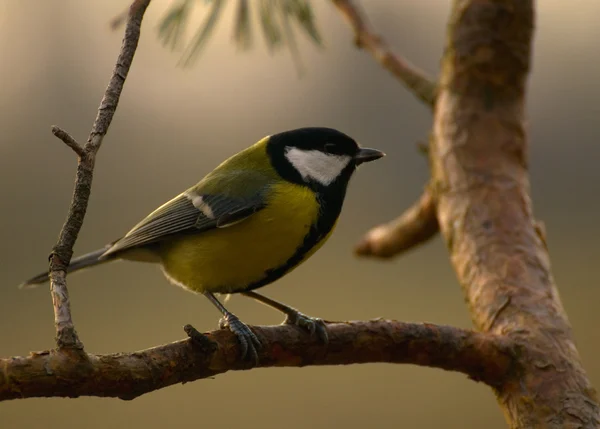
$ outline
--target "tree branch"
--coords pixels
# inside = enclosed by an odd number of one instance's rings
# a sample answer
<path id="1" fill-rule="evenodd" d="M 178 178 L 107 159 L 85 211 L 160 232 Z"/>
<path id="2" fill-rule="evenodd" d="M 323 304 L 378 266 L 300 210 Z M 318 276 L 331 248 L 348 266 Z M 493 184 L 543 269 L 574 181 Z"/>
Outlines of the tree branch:
<path id="1" fill-rule="evenodd" d="M 371 229 L 355 247 L 355 253 L 360 256 L 367 256 L 385 258 L 390 258 L 429 240 L 435 236 L 439 230 L 436 214 L 435 201 L 430 191 L 426 190 L 422 196 L 416 203 L 400 216 L 394 220 Z M 384 40 L 370 29 L 358 6 L 350 0 L 332 0 L 334 4 L 350 24 L 355 34 L 355 42 L 358 47 L 367 50 L 381 65 L 395 76 L 411 90 L 413 94 L 430 107 L 434 107 L 437 91 L 437 85 L 423 72 L 390 50 Z"/>
<path id="2" fill-rule="evenodd" d="M 329 345 L 325 346 L 296 327 L 285 325 L 266 327 L 252 327 L 264 346 L 259 354 L 260 367 L 299 367 L 311 365 L 336 365 L 373 362 L 408 363 L 459 371 L 476 380 L 495 386 L 516 369 L 514 365 L 516 351 L 511 344 L 500 337 L 451 327 L 380 320 L 354 322 L 328 323 Z M 175 384 L 211 377 L 228 371 L 249 369 L 249 363 L 239 358 L 238 342 L 230 330 L 219 330 L 205 334 L 215 343 L 212 351 L 206 351 L 191 340 L 184 340 L 130 354 L 88 355 L 86 361 L 75 360 L 67 354 L 54 351 L 34 353 L 27 357 L 16 357 L 0 360 L 0 400 L 33 397 L 70 397 L 87 396 L 118 397 L 122 399 L 132 399 L 146 393 Z"/>
<path id="3" fill-rule="evenodd" d="M 438 233 L 439 229 L 437 218 L 435 199 L 428 187 L 417 202 L 396 219 L 371 229 L 356 246 L 355 251 L 356 255 L 384 258 L 390 258 L 400 254 L 431 239 Z"/>
<path id="4" fill-rule="evenodd" d="M 53 133 L 75 151 L 79 157 L 74 193 L 66 221 L 61 230 L 58 241 L 49 257 L 50 264 L 49 268 L 50 286 L 54 309 L 57 345 L 59 349 L 83 350 L 83 345 L 79 339 L 72 320 L 66 280 L 66 269 L 71 259 L 74 246 L 83 223 L 88 204 L 92 181 L 95 158 L 117 107 L 120 95 L 138 44 L 142 19 L 150 0 L 137 0 L 132 3 L 121 50 L 109 83 L 99 107 L 98 112 L 87 142 L 83 147 L 66 132 L 56 126 L 52 128 Z"/>
<path id="5" fill-rule="evenodd" d="M 68 133 L 59 127 L 57 126 L 52 126 L 51 130 L 54 135 L 61 140 L 77 154 L 79 158 L 85 157 L 85 152 L 83 147 Z"/>
<path id="6" fill-rule="evenodd" d="M 439 92 L 435 110 L 433 137 L 430 154 L 440 228 L 449 249 L 452 262 L 466 297 L 472 318 L 478 329 L 506 336 L 520 346 L 521 369 L 494 391 L 511 428 L 590 428 L 600 426 L 600 410 L 597 397 L 581 363 L 569 324 L 552 276 L 547 249 L 536 228 L 529 191 L 525 105 L 526 78 L 530 68 L 531 48 L 534 23 L 534 0 L 454 0 L 451 14 Z"/>
<path id="7" fill-rule="evenodd" d="M 359 9 L 351 0 L 332 0 L 333 3 L 347 20 L 352 28 L 355 35 L 355 42 L 357 47 L 364 49 L 372 55 L 381 65 L 395 76 L 400 81 L 406 85 L 413 94 L 431 108 L 433 108 L 435 102 L 437 90 L 436 83 L 431 79 L 422 71 L 398 55 L 392 52 L 383 39 L 379 36 L 373 33 Z"/>

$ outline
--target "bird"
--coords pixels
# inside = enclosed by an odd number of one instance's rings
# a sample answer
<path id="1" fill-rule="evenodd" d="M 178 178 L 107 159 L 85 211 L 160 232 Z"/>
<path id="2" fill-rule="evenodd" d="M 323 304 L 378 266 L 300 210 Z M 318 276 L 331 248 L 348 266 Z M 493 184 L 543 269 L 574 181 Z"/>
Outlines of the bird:
<path id="1" fill-rule="evenodd" d="M 67 271 L 72 272 L 117 260 L 158 263 L 169 282 L 206 297 L 221 312 L 220 327 L 230 329 L 238 339 L 242 358 L 257 359 L 262 344 L 250 328 L 226 308 L 216 295 L 240 294 L 252 298 L 285 314 L 285 323 L 297 325 L 327 342 L 327 331 L 321 319 L 305 315 L 292 307 L 259 294 L 255 290 L 272 283 L 289 273 L 315 253 L 331 236 L 341 212 L 350 179 L 361 164 L 382 158 L 385 154 L 379 150 L 362 147 L 351 137 L 333 128 L 305 127 L 282 132 L 261 138 L 258 142 L 225 160 L 196 184 L 154 210 L 121 238 L 97 250 L 75 258 L 70 262 Z M 22 282 L 21 288 L 33 287 L 48 281 L 48 271 Z"/>

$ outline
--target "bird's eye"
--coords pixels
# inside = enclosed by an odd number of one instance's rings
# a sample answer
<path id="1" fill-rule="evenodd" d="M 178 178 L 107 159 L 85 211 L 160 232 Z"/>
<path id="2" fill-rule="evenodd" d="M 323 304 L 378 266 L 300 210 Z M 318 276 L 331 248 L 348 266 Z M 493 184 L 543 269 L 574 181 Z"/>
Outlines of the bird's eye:
<path id="1" fill-rule="evenodd" d="M 324 151 L 328 153 L 330 153 L 335 152 L 336 146 L 334 143 L 326 143 L 324 146 Z"/>

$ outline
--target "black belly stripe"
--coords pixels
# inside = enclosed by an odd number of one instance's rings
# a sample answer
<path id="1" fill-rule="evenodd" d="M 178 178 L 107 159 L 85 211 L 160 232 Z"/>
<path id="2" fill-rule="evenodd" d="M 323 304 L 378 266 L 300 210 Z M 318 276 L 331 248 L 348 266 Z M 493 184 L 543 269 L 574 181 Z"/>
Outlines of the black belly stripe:
<path id="1" fill-rule="evenodd" d="M 326 194 L 316 194 L 320 205 L 320 211 L 317 221 L 312 225 L 301 246 L 299 246 L 295 252 L 282 266 L 265 271 L 265 277 L 257 281 L 250 284 L 242 290 L 234 292 L 250 291 L 267 285 L 279 279 L 290 270 L 299 264 L 310 250 L 321 241 L 330 233 L 338 218 L 341 211 L 345 194 L 345 188 L 340 191 L 339 187 L 335 192 L 330 192 Z"/>

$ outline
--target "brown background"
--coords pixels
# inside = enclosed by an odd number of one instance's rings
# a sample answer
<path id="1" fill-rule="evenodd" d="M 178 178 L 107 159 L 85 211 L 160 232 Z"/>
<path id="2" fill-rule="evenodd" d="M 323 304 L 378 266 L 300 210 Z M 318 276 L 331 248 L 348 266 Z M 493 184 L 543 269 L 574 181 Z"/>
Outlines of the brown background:
<path id="1" fill-rule="evenodd" d="M 428 174 L 426 162 L 415 150 L 415 142 L 427 139 L 431 114 L 366 54 L 354 50 L 347 26 L 330 4 L 318 2 L 317 15 L 327 48 L 317 51 L 302 38 L 300 46 L 308 74 L 299 80 L 288 53 L 269 56 L 258 33 L 256 47 L 250 54 L 237 54 L 231 44 L 231 5 L 200 62 L 190 70 L 175 67 L 180 55 L 161 48 L 156 36 L 157 22 L 169 3 L 155 1 L 149 9 L 141 42 L 119 109 L 99 156 L 90 208 L 75 251 L 89 251 L 120 235 L 151 210 L 198 180 L 220 161 L 266 134 L 306 125 L 323 125 L 339 128 L 365 144 L 385 150 L 389 156 L 378 164 L 364 167 L 353 181 L 339 228 L 329 243 L 307 264 L 264 292 L 314 315 L 332 319 L 362 319 L 380 317 L 471 326 L 462 296 L 440 239 L 391 263 L 355 260 L 350 247 L 370 226 L 392 218 L 415 200 Z M 0 267 L 3 277 L 0 295 L 1 357 L 53 347 L 52 309 L 47 288 L 21 292 L 14 287 L 24 278 L 45 268 L 45 259 L 63 222 L 72 189 L 75 165 L 74 155 L 49 133 L 50 124 L 60 124 L 80 140 L 86 137 L 119 49 L 122 32 L 110 32 L 107 22 L 125 6 L 123 1 L 50 0 L 43 2 L 0 0 L 0 238 Z M 45 428 L 204 427 L 291 428 L 364 427 L 505 427 L 491 391 L 457 374 L 409 366 L 373 364 L 347 367 L 255 370 L 168 388 L 128 402 L 111 399 L 33 399 L 0 403 L 1 428 Z M 598 52 L 600 4 L 593 0 L 546 0 L 539 5 L 529 103 L 532 185 L 536 214 L 546 222 L 554 272 L 586 367 L 594 384 L 600 385 L 598 332 L 600 291 L 598 182 L 600 67 Z M 74 320 L 88 351 L 98 353 L 130 351 L 182 338 L 185 322 L 206 330 L 216 327 L 218 315 L 206 300 L 169 286 L 156 267 L 140 264 L 113 264 L 70 278 Z M 371 21 L 396 49 L 433 74 L 437 71 L 450 1 L 364 1 Z M 248 323 L 279 323 L 279 314 L 243 298 L 233 298 L 228 306 Z"/>

